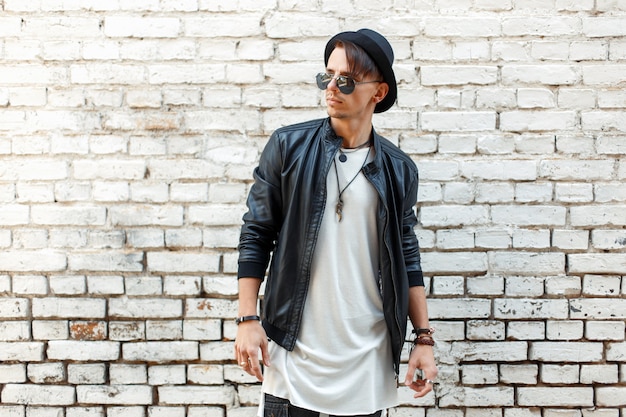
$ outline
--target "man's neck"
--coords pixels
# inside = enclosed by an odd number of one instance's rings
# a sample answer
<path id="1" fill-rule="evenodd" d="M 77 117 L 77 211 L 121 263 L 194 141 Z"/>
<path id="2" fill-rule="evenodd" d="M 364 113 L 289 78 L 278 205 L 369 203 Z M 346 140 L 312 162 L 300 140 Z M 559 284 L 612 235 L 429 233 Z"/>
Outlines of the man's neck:
<path id="1" fill-rule="evenodd" d="M 364 144 L 370 140 L 372 129 L 371 121 L 368 123 L 356 123 L 353 121 L 334 118 L 331 118 L 331 124 L 336 134 L 343 139 L 342 147 L 347 148 L 355 148 Z"/>

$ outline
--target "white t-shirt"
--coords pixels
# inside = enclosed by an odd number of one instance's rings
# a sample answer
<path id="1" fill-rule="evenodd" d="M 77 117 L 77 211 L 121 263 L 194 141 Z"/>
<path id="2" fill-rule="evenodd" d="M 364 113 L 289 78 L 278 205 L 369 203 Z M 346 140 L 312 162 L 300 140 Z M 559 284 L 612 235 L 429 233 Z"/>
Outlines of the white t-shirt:
<path id="1" fill-rule="evenodd" d="M 378 284 L 379 258 L 377 220 L 378 194 L 360 170 L 366 157 L 371 161 L 373 157 L 373 149 L 364 148 L 352 152 L 344 150 L 347 160 L 340 163 L 339 152 L 335 157 L 340 188 L 337 184 L 335 169 L 332 165 L 327 178 L 327 199 L 313 260 L 311 281 L 305 304 L 301 328 L 294 351 L 289 352 L 271 341 L 270 346 L 271 367 L 265 369 L 263 392 L 289 400 L 293 405 L 327 414 L 340 415 L 368 414 L 397 405 L 397 389 L 389 335 L 383 314 L 382 300 Z M 335 212 L 339 192 L 354 178 L 342 194 L 343 206 L 341 222 Z"/>

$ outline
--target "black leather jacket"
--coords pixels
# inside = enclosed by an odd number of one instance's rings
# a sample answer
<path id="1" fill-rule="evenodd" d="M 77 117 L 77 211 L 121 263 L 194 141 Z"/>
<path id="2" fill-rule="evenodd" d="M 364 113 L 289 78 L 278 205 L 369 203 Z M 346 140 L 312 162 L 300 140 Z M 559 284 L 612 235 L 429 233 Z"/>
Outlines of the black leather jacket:
<path id="1" fill-rule="evenodd" d="M 247 200 L 248 212 L 244 214 L 239 246 L 239 266 L 238 277 L 254 277 L 263 279 L 271 255 L 272 259 L 265 288 L 263 310 L 263 325 L 269 337 L 287 350 L 293 350 L 298 335 L 311 272 L 311 264 L 326 200 L 326 179 L 334 157 L 343 140 L 335 134 L 327 118 L 281 128 L 274 132 L 262 153 L 258 167 L 254 171 L 254 181 Z M 378 235 L 380 247 L 379 275 L 385 320 L 390 334 L 396 372 L 399 368 L 401 350 L 405 339 L 408 310 L 408 290 L 410 286 L 423 285 L 418 242 L 414 230 L 417 220 L 414 210 L 417 198 L 418 172 L 415 163 L 391 142 L 373 132 L 374 160 L 363 168 L 364 174 L 378 192 Z"/>

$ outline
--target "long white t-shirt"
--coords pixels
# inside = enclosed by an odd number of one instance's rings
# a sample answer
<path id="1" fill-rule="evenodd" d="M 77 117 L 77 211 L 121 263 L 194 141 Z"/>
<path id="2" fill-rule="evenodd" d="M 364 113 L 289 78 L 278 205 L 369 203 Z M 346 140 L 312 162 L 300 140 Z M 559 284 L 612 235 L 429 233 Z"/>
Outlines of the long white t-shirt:
<path id="1" fill-rule="evenodd" d="M 366 148 L 351 152 L 346 150 L 347 161 L 341 163 L 335 155 L 340 188 L 338 188 L 335 170 L 331 165 L 327 179 L 327 200 L 313 260 L 311 281 L 305 304 L 302 325 L 294 351 L 289 352 L 271 341 L 270 346 L 271 367 L 265 369 L 263 392 L 288 400 L 296 406 L 327 414 L 340 415 L 368 414 L 397 405 L 397 390 L 389 336 L 382 309 L 382 301 L 378 285 L 379 255 L 376 218 L 378 199 L 376 191 L 360 171 L 367 154 L 369 162 L 373 157 L 373 147 L 370 152 Z M 341 223 L 335 212 L 339 190 L 344 188 L 356 175 L 355 179 L 342 194 L 343 210 Z"/>

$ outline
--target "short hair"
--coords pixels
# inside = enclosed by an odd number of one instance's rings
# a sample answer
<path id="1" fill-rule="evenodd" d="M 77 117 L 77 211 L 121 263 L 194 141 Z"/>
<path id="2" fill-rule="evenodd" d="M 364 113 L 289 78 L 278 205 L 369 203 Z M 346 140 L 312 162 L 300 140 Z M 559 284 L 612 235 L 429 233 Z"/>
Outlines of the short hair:
<path id="1" fill-rule="evenodd" d="M 351 76 L 355 77 L 357 80 L 361 80 L 368 76 L 372 76 L 378 80 L 382 79 L 383 77 L 381 72 L 372 58 L 359 46 L 352 42 L 344 40 L 338 40 L 335 44 L 335 48 L 340 47 L 344 49 L 348 63 Z"/>

